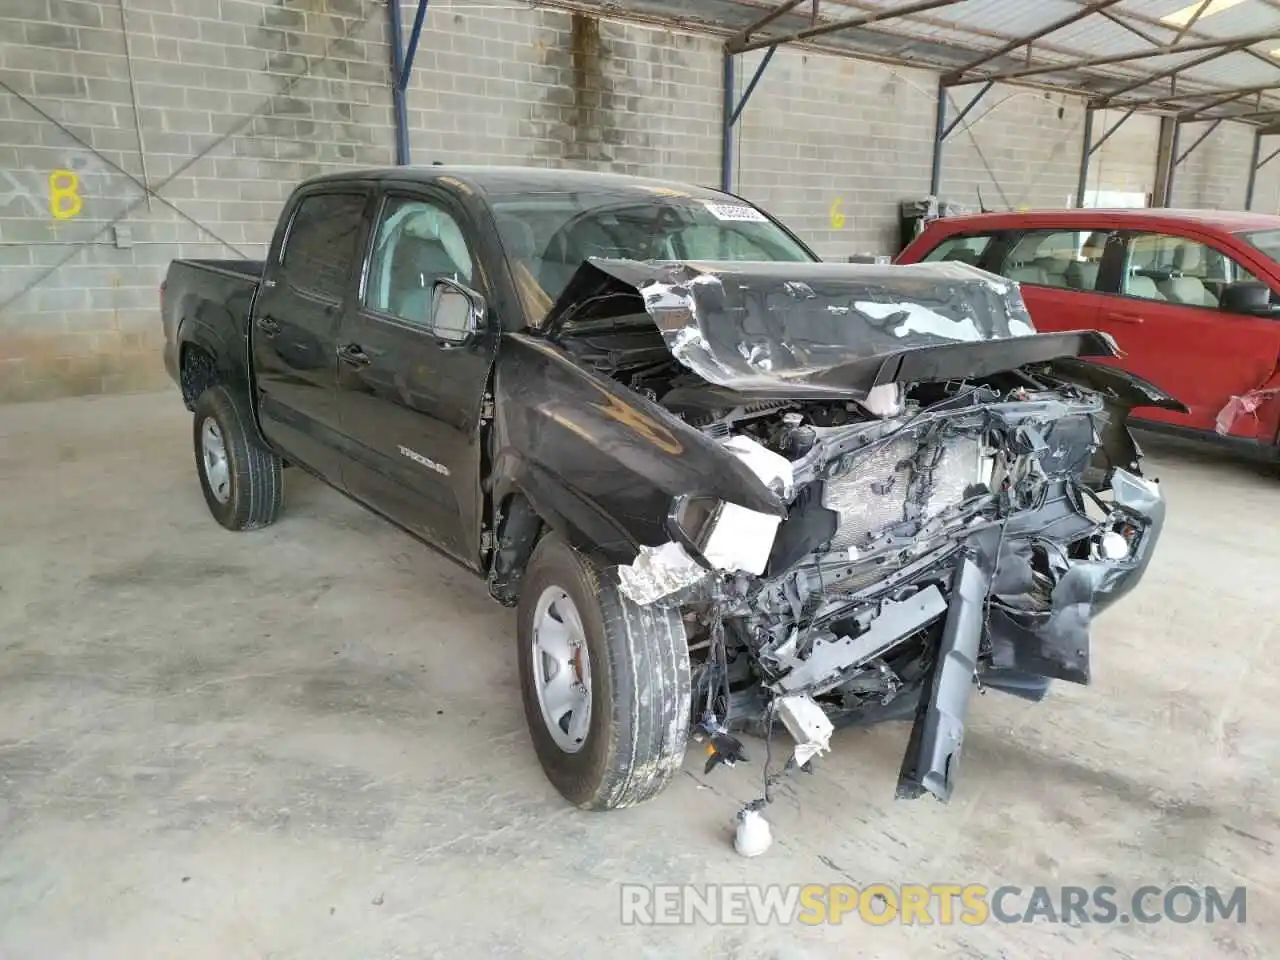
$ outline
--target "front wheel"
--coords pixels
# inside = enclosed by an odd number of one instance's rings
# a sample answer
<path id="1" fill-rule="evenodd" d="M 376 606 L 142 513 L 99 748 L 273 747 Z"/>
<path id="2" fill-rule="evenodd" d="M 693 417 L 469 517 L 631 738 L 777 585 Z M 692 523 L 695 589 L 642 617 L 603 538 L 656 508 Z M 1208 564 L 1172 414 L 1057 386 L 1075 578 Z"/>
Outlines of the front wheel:
<path id="1" fill-rule="evenodd" d="M 518 611 L 518 654 L 525 714 L 535 749 L 546 776 L 567 800 L 585 809 L 604 810 L 633 805 L 658 795 L 680 768 L 687 742 L 691 697 L 690 670 L 686 635 L 678 609 L 635 605 L 588 559 L 553 534 L 539 541 L 524 577 Z"/>
<path id="2" fill-rule="evenodd" d="M 268 525 L 277 519 L 282 505 L 283 489 L 280 458 L 263 444 L 254 431 L 247 396 L 224 385 L 215 385 L 203 391 L 194 404 L 194 452 L 202 489 L 210 511 L 219 523 L 230 530 L 247 530 Z"/>

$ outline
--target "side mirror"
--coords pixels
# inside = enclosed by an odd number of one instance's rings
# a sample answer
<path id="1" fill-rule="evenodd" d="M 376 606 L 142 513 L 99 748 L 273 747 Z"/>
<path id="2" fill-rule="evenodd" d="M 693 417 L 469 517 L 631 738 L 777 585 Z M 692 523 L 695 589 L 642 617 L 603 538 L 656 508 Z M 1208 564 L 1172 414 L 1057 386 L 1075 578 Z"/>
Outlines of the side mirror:
<path id="1" fill-rule="evenodd" d="M 1266 285 L 1258 282 L 1243 281 L 1229 284 L 1223 288 L 1219 307 L 1227 312 L 1267 317 L 1276 315 L 1277 309 L 1271 302 L 1271 291 Z"/>
<path id="2" fill-rule="evenodd" d="M 461 345 L 467 343 L 479 329 L 485 315 L 484 299 L 477 293 L 449 279 L 440 279 L 434 284 L 431 317 L 431 331 L 438 340 L 453 345 Z"/>

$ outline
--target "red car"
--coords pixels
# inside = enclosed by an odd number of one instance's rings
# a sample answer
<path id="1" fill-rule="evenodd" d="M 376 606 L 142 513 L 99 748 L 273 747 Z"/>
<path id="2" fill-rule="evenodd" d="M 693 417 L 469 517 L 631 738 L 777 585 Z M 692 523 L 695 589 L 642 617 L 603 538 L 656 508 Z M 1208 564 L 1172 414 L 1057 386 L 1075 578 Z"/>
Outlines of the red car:
<path id="1" fill-rule="evenodd" d="M 1110 362 L 1150 381 L 1177 397 L 1190 409 L 1186 414 L 1151 408 L 1134 410 L 1134 419 L 1149 427 L 1227 438 L 1274 456 L 1280 447 L 1280 216 L 1235 212 L 1146 209 L 1079 209 L 950 217 L 934 221 L 896 258 L 898 263 L 959 260 L 1017 281 L 1039 332 L 1096 329 L 1112 335 L 1127 356 Z"/>

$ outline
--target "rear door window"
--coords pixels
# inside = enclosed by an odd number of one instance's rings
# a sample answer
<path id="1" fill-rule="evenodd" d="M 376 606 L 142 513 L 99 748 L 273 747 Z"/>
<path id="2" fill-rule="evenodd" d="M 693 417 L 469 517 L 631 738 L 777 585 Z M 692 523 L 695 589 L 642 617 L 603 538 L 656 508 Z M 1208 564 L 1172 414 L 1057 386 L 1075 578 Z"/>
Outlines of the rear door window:
<path id="1" fill-rule="evenodd" d="M 1089 292 L 1101 289 L 1099 283 L 1103 257 L 1111 232 L 1106 230 L 1075 230 L 1047 229 L 1026 232 L 1012 244 L 998 272 L 1020 283 Z"/>
<path id="2" fill-rule="evenodd" d="M 328 300 L 341 301 L 359 254 L 358 245 L 362 232 L 366 196 L 360 193 L 309 194 L 298 206 L 290 226 L 282 256 L 285 281 L 296 290 Z"/>
<path id="3" fill-rule="evenodd" d="M 1121 292 L 1128 296 L 1192 306 L 1217 308 L 1223 291 L 1228 284 L 1238 282 L 1256 282 L 1256 278 L 1229 256 L 1213 247 L 1193 239 L 1158 233 L 1136 233 L 1131 236 L 1127 245 Z"/>
<path id="4" fill-rule="evenodd" d="M 985 234 L 981 235 L 958 235 L 947 238 L 922 257 L 924 262 L 957 261 L 977 266 L 993 241 L 993 235 Z"/>

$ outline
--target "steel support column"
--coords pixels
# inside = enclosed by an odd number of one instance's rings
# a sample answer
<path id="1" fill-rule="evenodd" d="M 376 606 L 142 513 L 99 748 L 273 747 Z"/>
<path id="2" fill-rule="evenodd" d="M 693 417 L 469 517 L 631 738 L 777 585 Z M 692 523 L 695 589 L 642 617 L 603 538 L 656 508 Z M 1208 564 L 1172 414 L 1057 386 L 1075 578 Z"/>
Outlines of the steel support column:
<path id="1" fill-rule="evenodd" d="M 1163 195 L 1164 201 L 1162 205 L 1167 208 L 1171 206 L 1177 165 L 1176 159 L 1179 155 L 1179 144 L 1182 124 L 1175 119 L 1172 123 L 1172 128 L 1167 167 L 1163 189 Z"/>
<path id="2" fill-rule="evenodd" d="M 1250 211 L 1252 204 L 1255 190 L 1257 173 L 1259 166 L 1259 160 L 1262 136 L 1261 130 L 1255 130 L 1251 150 L 1251 154 L 1245 194 L 1244 208 Z"/>
<path id="3" fill-rule="evenodd" d="M 956 128 L 995 84 L 988 80 L 948 124 L 946 118 L 949 86 L 939 83 L 935 120 L 935 136 L 931 171 L 930 194 L 935 196 L 939 193 L 942 168 L 942 152 L 945 141 Z"/>
<path id="4" fill-rule="evenodd" d="M 722 119 L 722 154 L 721 189 L 729 193 L 733 190 L 734 129 L 743 111 L 777 50 L 775 45 L 768 48 L 746 86 L 740 99 L 734 102 L 736 75 L 735 56 L 726 48 L 724 52 Z"/>
<path id="5" fill-rule="evenodd" d="M 1250 168 L 1246 185 L 1245 210 L 1250 209 L 1254 198 L 1257 172 L 1278 156 L 1280 156 L 1280 147 L 1273 151 L 1263 159 L 1259 160 L 1263 138 L 1280 134 L 1280 126 L 1274 125 L 1257 129 L 1254 136 L 1254 140 L 1251 153 Z"/>
<path id="6" fill-rule="evenodd" d="M 407 48 L 404 44 L 402 14 L 399 0 L 389 0 L 388 13 L 390 29 L 391 67 L 391 87 L 395 125 L 396 165 L 407 165 L 411 163 L 407 110 L 406 93 L 428 6 L 430 0 L 419 0 Z"/>
<path id="7" fill-rule="evenodd" d="M 1090 159 L 1094 150 L 1093 141 L 1094 109 L 1091 105 L 1086 107 L 1082 143 L 1082 149 L 1075 203 L 1076 208 L 1083 208 L 1087 189 Z"/>
<path id="8" fill-rule="evenodd" d="M 1179 165 L 1222 124 L 1222 119 L 1218 119 L 1213 121 L 1207 129 L 1180 155 L 1175 155 L 1174 166 Z"/>
<path id="9" fill-rule="evenodd" d="M 734 133 L 733 135 L 735 70 L 735 56 L 726 49 L 723 54 L 722 99 L 722 150 L 720 188 L 727 193 L 733 189 Z"/>

